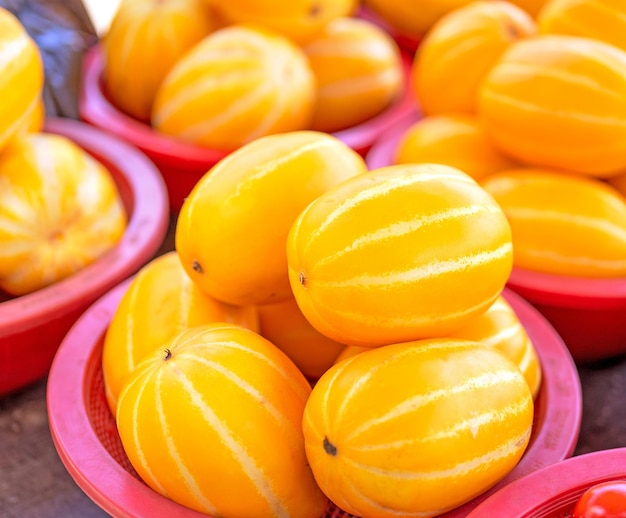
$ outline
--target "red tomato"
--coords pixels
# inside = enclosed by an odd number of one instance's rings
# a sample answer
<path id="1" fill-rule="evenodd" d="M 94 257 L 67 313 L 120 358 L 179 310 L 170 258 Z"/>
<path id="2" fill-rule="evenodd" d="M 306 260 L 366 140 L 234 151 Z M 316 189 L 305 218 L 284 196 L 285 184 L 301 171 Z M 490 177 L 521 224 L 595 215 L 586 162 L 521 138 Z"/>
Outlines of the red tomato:
<path id="1" fill-rule="evenodd" d="M 573 518 L 626 518 L 626 480 L 616 480 L 597 484 L 587 489 L 578 501 L 573 512 Z"/>

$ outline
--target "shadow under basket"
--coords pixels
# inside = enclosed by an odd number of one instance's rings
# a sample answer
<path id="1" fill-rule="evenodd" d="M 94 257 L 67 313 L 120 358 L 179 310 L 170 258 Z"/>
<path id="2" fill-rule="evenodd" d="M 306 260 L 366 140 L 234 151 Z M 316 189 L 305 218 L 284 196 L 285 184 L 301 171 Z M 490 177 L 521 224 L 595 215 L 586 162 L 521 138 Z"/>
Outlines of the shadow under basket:
<path id="1" fill-rule="evenodd" d="M 200 146 L 158 132 L 147 123 L 138 120 L 128 115 L 116 107 L 108 98 L 102 79 L 105 63 L 101 45 L 95 45 L 84 56 L 79 97 L 79 113 L 82 120 L 103 130 L 118 136 L 138 148 L 148 156 L 160 170 L 168 190 L 170 207 L 173 214 L 178 214 L 185 198 L 200 178 L 213 166 L 229 153 Z M 405 52 L 401 52 L 403 68 L 405 78 L 403 90 L 397 100 L 379 114 L 360 124 L 332 133 L 336 137 L 363 156 L 367 153 L 376 140 L 394 126 L 396 120 L 407 112 L 412 111 L 415 103 L 413 95 L 409 87 L 409 76 L 412 60 Z"/>
<path id="2" fill-rule="evenodd" d="M 68 333 L 55 358 L 48 381 L 47 400 L 50 429 L 55 446 L 65 467 L 81 489 L 98 505 L 117 518 L 188 518 L 206 516 L 163 497 L 140 480 L 125 453 L 105 397 L 101 360 L 104 335 L 122 296 L 130 282 L 131 278 L 116 287 L 90 307 Z M 582 412 L 582 399 L 580 381 L 576 368 L 563 342 L 541 315 L 515 293 L 505 290 L 504 295 L 515 311 L 536 348 L 543 371 L 543 381 L 536 399 L 533 430 L 527 450 L 515 468 L 495 486 L 470 502 L 441 516 L 447 518 L 462 518 L 484 499 L 515 480 L 544 467 L 572 456 L 578 438 Z M 322 518 L 348 518 L 352 517 L 330 503 Z"/>

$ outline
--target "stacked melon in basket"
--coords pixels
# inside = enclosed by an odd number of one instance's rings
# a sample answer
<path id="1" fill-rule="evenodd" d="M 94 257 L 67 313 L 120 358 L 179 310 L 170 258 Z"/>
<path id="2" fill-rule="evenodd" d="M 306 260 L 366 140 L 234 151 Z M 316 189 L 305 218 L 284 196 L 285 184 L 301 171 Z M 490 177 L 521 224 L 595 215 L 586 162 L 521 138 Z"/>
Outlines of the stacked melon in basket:
<path id="1" fill-rule="evenodd" d="M 102 360 L 105 391 L 125 451 L 137 474 L 155 491 L 191 509 L 220 517 L 322 517 L 328 508 L 366 518 L 416 514 L 432 516 L 455 509 L 497 484 L 517 465 L 529 444 L 542 371 L 534 345 L 502 293 L 512 267 L 513 253 L 510 224 L 494 198 L 463 170 L 440 164 L 404 165 L 368 171 L 363 157 L 333 135 L 309 128 L 285 129 L 272 135 L 259 135 L 229 153 L 203 175 L 184 202 L 175 226 L 175 250 L 147 264 L 130 283 L 104 337 Z M 228 2 L 219 17 L 246 12 L 243 2 Z M 211 35 L 220 42 L 223 35 L 250 31 L 229 25 Z M 239 46 L 225 46 L 234 57 L 240 54 Z M 325 2 L 312 15 L 324 15 Z M 257 42 L 258 33 L 245 38 Z"/>
<path id="2" fill-rule="evenodd" d="M 25 295 L 60 281 L 96 260 L 118 243 L 126 228 L 127 216 L 115 182 L 106 168 L 68 138 L 43 132 L 44 108 L 41 97 L 44 79 L 44 69 L 39 49 L 19 20 L 7 10 L 0 8 L 0 289 L 12 296 Z"/>

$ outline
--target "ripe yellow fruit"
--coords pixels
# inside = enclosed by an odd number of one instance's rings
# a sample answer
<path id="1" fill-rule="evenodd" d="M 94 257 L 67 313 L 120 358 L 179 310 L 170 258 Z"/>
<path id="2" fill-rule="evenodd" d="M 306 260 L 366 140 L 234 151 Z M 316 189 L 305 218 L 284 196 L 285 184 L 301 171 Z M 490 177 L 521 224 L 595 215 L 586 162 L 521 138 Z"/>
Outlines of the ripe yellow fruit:
<path id="1" fill-rule="evenodd" d="M 489 489 L 513 469 L 523 454 L 530 439 L 534 410 L 532 395 L 526 382 L 516 366 L 497 350 L 471 341 L 455 339 L 431 339 L 385 346 L 364 352 L 331 367 L 315 385 L 305 407 L 303 427 L 307 457 L 318 485 L 338 507 L 356 516 L 367 518 L 395 518 L 399 516 L 436 516 L 461 505 Z"/>
<path id="2" fill-rule="evenodd" d="M 486 346 L 495 348 L 516 365 L 524 377 L 534 398 L 538 395 L 542 379 L 542 368 L 534 345 L 513 309 L 502 295 L 484 312 L 477 316 L 471 323 L 452 333 L 447 337 L 474 341 Z M 354 346 L 346 346 L 336 358 L 334 364 L 361 353 L 370 350 L 369 348 Z"/>
<path id="3" fill-rule="evenodd" d="M 316 198 L 294 222 L 287 240 L 289 278 L 295 298 L 304 315 L 318 331 L 341 343 L 373 347 L 391 343 L 445 335 L 469 322 L 493 303 L 503 288 L 511 271 L 513 254 L 510 227 L 502 210 L 491 196 L 468 175 L 454 168 L 438 164 L 408 164 L 383 167 L 349 179 Z"/>
<path id="4" fill-rule="evenodd" d="M 110 409 L 115 414 L 118 396 L 127 380 L 142 358 L 159 347 L 187 328 L 215 322 L 228 322 L 258 331 L 258 317 L 255 307 L 240 307 L 224 304 L 209 297 L 193 283 L 182 267 L 177 253 L 173 251 L 153 259 L 136 274 L 116 309 L 106 333 L 103 345 L 102 361 L 105 392 Z"/>
<path id="5" fill-rule="evenodd" d="M 0 151 L 9 140 L 20 130 L 40 101 L 44 78 L 43 62 L 38 47 L 19 20 L 14 15 L 4 8 L 0 6 Z"/>
<path id="6" fill-rule="evenodd" d="M 305 404 L 311 390 L 310 385 L 294 364 L 278 348 L 254 332 L 234 325 L 216 324 L 187 329 L 158 351 L 147 356 L 137 367 L 120 395 L 116 417 L 120 439 L 131 463 L 142 479 L 154 490 L 192 509 L 212 515 L 237 518 L 320 518 L 328 501 L 316 484 L 306 460 L 301 423 Z"/>
<path id="7" fill-rule="evenodd" d="M 393 39 L 383 30 L 371 22 L 362 19 L 350 17 L 341 17 L 333 20 L 324 26 L 303 48 L 317 81 L 317 94 L 311 129 L 329 132 L 335 132 L 367 121 L 387 108 L 404 92 L 404 70 L 399 48 Z"/>
<path id="8" fill-rule="evenodd" d="M 167 74 L 156 94 L 151 119 L 154 128 L 163 133 L 202 146 L 222 151 L 231 151 L 262 136 L 284 132 L 309 128 L 314 107 L 316 86 L 315 78 L 303 50 L 290 40 L 271 31 L 252 26 L 233 25 L 215 31 L 193 47 Z"/>
<path id="9" fill-rule="evenodd" d="M 363 0 L 363 4 L 394 29 L 406 36 L 421 37 L 444 15 L 470 2 L 470 0 Z"/>
<path id="10" fill-rule="evenodd" d="M 283 35 L 296 42 L 303 43 L 320 31 L 326 24 L 339 17 L 353 14 L 357 8 L 358 0 L 291 0 L 287 3 L 283 0 L 233 0 L 218 2 L 207 0 L 218 17 L 227 24 L 233 24 L 252 23 L 269 29 Z"/>
<path id="11" fill-rule="evenodd" d="M 485 312 L 468 325 L 450 334 L 450 337 L 475 341 L 498 350 L 518 367 L 525 379 L 534 398 L 538 395 L 542 377 L 542 368 L 534 345 L 513 309 L 502 295 Z"/>
<path id="12" fill-rule="evenodd" d="M 416 163 L 438 163 L 457 168 L 466 173 L 477 181 L 492 173 L 514 167 L 515 163 L 498 149 L 488 137 L 474 116 L 462 114 L 442 114 L 422 117 L 406 130 L 396 147 L 393 159 L 395 164 Z"/>
<path id="13" fill-rule="evenodd" d="M 106 34 L 102 40 L 102 48 L 104 59 L 103 83 L 109 97 L 119 109 L 140 120 L 149 122 L 153 100 L 160 85 L 169 71 L 187 51 L 212 31 L 212 23 L 208 8 L 202 0 L 122 0 Z"/>
<path id="14" fill-rule="evenodd" d="M 607 43 L 587 38 L 561 35 L 539 35 L 512 43 L 486 77 L 479 92 L 477 114 L 486 132 L 500 149 L 520 162 L 531 166 L 553 168 L 600 177 L 610 177 L 626 169 L 626 52 Z"/>
<path id="15" fill-rule="evenodd" d="M 414 58 L 411 74 L 413 92 L 423 113 L 427 115 L 447 113 L 460 113 L 473 114 L 476 109 L 476 97 L 480 84 L 501 55 L 513 42 L 533 35 L 536 31 L 536 25 L 533 19 L 522 9 L 506 1 L 498 0 L 485 0 L 471 2 L 448 13 L 436 23 L 421 41 Z"/>
<path id="16" fill-rule="evenodd" d="M 321 376 L 333 363 L 338 354 L 345 348 L 345 344 L 340 344 L 320 333 L 304 317 L 293 296 L 285 301 L 273 304 L 262 305 L 257 308 L 259 319 L 259 333 L 286 353 L 307 378 L 315 380 Z"/>
<path id="17" fill-rule="evenodd" d="M 52 284 L 68 276 L 94 261 L 112 248 L 121 238 L 126 228 L 127 215 L 117 187 L 109 171 L 85 151 L 66 137 L 43 133 L 24 133 L 14 137 L 0 155 L 0 287 L 12 295 L 22 295 Z"/>
<path id="18" fill-rule="evenodd" d="M 561 275 L 584 277 L 614 277 L 626 275 L 626 199 L 610 185 L 598 179 L 567 173 L 541 169 L 519 169 L 494 174 L 483 180 L 482 185 L 498 202 L 510 222 L 513 236 L 515 266 L 524 269 Z"/>
<path id="19" fill-rule="evenodd" d="M 296 131 L 260 138 L 244 146 L 221 160 L 199 180 L 183 204 L 176 224 L 175 245 L 187 274 L 211 297 L 240 306 L 268 304 L 288 299 L 292 294 L 287 272 L 286 243 L 289 230 L 296 218 L 307 205 L 331 187 L 351 177 L 365 172 L 367 167 L 363 158 L 340 140 L 326 133 L 311 131 Z"/>
<path id="20" fill-rule="evenodd" d="M 621 0 L 547 0 L 541 10 L 537 20 L 539 32 L 543 34 L 561 34 L 585 37 L 607 42 L 626 51 L 626 7 Z"/>

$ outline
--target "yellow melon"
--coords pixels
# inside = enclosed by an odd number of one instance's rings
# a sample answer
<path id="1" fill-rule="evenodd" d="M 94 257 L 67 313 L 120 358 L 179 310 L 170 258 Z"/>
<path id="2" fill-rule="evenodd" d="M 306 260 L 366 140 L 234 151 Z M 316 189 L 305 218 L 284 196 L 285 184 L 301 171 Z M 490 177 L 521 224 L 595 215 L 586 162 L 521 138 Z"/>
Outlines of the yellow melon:
<path id="1" fill-rule="evenodd" d="M 397 145 L 392 159 L 394 164 L 415 163 L 438 163 L 457 168 L 470 175 L 474 180 L 479 180 L 492 173 L 514 167 L 515 163 L 497 148 L 483 130 L 475 117 L 471 115 L 450 113 L 426 116 L 418 120 L 405 131 Z"/>
<path id="2" fill-rule="evenodd" d="M 18 132 L 27 121 L 31 113 L 40 101 L 44 80 L 44 73 L 43 62 L 38 47 L 19 20 L 11 12 L 0 6 L 0 151 L 4 147 L 9 139 Z"/>
<path id="3" fill-rule="evenodd" d="M 522 9 L 508 2 L 499 0 L 472 1 L 452 11 L 437 21 L 421 42 L 414 58 L 411 74 L 413 92 L 422 111 L 428 115 L 446 113 L 474 113 L 476 109 L 476 96 L 481 82 L 504 51 L 512 42 L 529 37 L 536 32 L 536 25 L 533 19 Z"/>
<path id="4" fill-rule="evenodd" d="M 497 173 L 486 178 L 481 184 L 496 200 L 506 215 L 511 225 L 514 249 L 514 265 L 519 268 L 561 275 L 584 277 L 613 277 L 626 275 L 626 199 L 615 189 L 603 181 L 585 176 L 542 169 L 519 169 Z"/>
<path id="5" fill-rule="evenodd" d="M 320 333 L 312 327 L 299 308 L 293 296 L 282 302 L 258 306 L 259 326 L 259 333 L 287 354 L 307 378 L 314 380 L 320 377 L 333 363 L 338 354 L 345 348 L 345 344 L 340 344 Z"/>
<path id="6" fill-rule="evenodd" d="M 444 335 L 464 325 L 489 307 L 501 292 L 511 271 L 513 254 L 510 227 L 502 210 L 491 196 L 468 175 L 454 168 L 438 164 L 405 164 L 385 167 L 348 179 L 315 199 L 294 222 L 287 240 L 289 278 L 295 298 L 304 315 L 317 330 L 341 343 L 371 347 L 397 342 Z"/>
<path id="7" fill-rule="evenodd" d="M 194 281 L 207 293 L 217 299 L 240 306 L 267 304 L 289 299 L 292 294 L 287 272 L 286 243 L 290 227 L 302 210 L 317 197 L 338 183 L 367 170 L 364 159 L 340 140 L 326 133 L 311 131 L 296 131 L 260 138 L 230 154 L 213 167 L 197 183 L 183 205 L 176 224 L 175 245 L 185 269 Z"/>
<path id="8" fill-rule="evenodd" d="M 109 98 L 121 110 L 142 121 L 149 121 L 154 98 L 161 83 L 168 72 L 188 50 L 212 31 L 212 24 L 208 9 L 202 0 L 122 0 L 102 41 L 102 48 L 104 59 L 103 83 Z"/>
<path id="9" fill-rule="evenodd" d="M 303 47 L 317 81 L 317 94 L 311 129 L 329 132 L 335 132 L 364 122 L 386 109 L 403 94 L 404 86 L 404 70 L 399 48 L 393 39 L 383 30 L 371 22 L 362 19 L 350 17 L 340 17 L 331 21 Z"/>
<path id="10" fill-rule="evenodd" d="M 607 42 L 626 51 L 626 5 L 620 0 L 547 0 L 540 12 L 537 19 L 539 32 L 543 34 L 561 34 L 585 37 Z"/>
<path id="11" fill-rule="evenodd" d="M 130 375 L 142 358 L 162 345 L 187 328 L 214 322 L 231 322 L 258 332 L 258 319 L 255 307 L 237 307 L 214 300 L 199 289 L 184 271 L 177 253 L 172 251 L 153 259 L 136 274 L 116 309 L 106 333 L 103 345 L 102 361 L 105 392 L 110 409 L 115 413 L 119 393 Z"/>
<path id="12" fill-rule="evenodd" d="M 186 329 L 157 351 L 147 356 L 132 373 L 119 398 L 116 420 L 123 447 L 138 474 L 154 490 L 190 508 L 210 515 L 237 518 L 320 518 L 328 501 L 316 484 L 306 460 L 301 423 L 305 404 L 311 391 L 310 385 L 294 364 L 275 346 L 253 331 L 229 324 L 216 324 Z"/>
<path id="13" fill-rule="evenodd" d="M 526 381 L 533 396 L 537 397 L 542 379 L 542 368 L 534 345 L 525 329 L 513 309 L 503 296 L 500 296 L 485 312 L 468 325 L 450 334 L 450 337 L 475 341 L 498 350 L 514 363 L 520 370 Z"/>
<path id="14" fill-rule="evenodd" d="M 217 17 L 227 24 L 233 24 L 252 23 L 269 29 L 283 35 L 296 42 L 303 43 L 323 29 L 326 25 L 336 18 L 353 14 L 359 4 L 359 0 L 291 0 L 287 3 L 283 0 L 237 0 L 221 1 L 205 0 L 210 4 Z"/>
<path id="15" fill-rule="evenodd" d="M 602 177 L 609 177 L 626 169 L 626 52 L 605 42 L 581 37 L 558 35 L 539 35 L 512 43 L 489 73 L 480 87 L 477 112 L 484 129 L 500 149 L 517 160 L 531 166 L 553 168 Z"/>
<path id="16" fill-rule="evenodd" d="M 156 94 L 151 117 L 152 126 L 161 133 L 201 146 L 224 151 L 231 151 L 262 136 L 284 132 L 309 128 L 314 107 L 316 87 L 315 78 L 304 51 L 290 40 L 272 31 L 253 26 L 233 25 L 215 31 L 193 47 L 167 74 Z"/>
<path id="17" fill-rule="evenodd" d="M 452 339 L 432 339 L 384 346 L 364 352 L 332 367 L 318 380 L 306 404 L 303 422 L 306 453 L 318 485 L 338 507 L 356 516 L 367 518 L 396 518 L 400 516 L 432 517 L 453 509 L 486 491 L 510 472 L 522 456 L 530 439 L 534 411 L 532 395 L 526 382 L 516 366 L 497 350 L 468 340 Z"/>
<path id="18" fill-rule="evenodd" d="M 109 171 L 80 147 L 65 137 L 43 133 L 24 133 L 12 139 L 10 144 L 0 155 L 0 288 L 14 295 L 22 295 L 52 284 L 74 273 L 109 251 L 121 238 L 127 225 L 127 215 L 118 190 Z"/>

